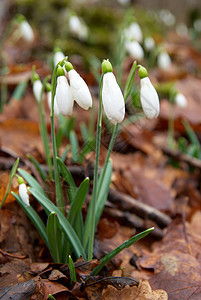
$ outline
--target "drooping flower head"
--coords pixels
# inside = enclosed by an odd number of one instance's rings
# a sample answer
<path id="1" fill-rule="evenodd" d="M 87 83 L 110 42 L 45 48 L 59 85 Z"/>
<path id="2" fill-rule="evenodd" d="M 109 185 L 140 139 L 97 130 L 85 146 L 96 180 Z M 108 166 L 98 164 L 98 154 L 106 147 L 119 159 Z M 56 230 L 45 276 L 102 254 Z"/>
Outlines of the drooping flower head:
<path id="1" fill-rule="evenodd" d="M 22 36 L 26 41 L 31 42 L 34 40 L 34 33 L 32 28 L 23 15 L 19 14 L 18 14 L 16 18 L 19 24 L 20 28 L 20 32 Z"/>
<path id="2" fill-rule="evenodd" d="M 42 83 L 40 80 L 39 76 L 38 74 L 34 72 L 32 76 L 33 88 L 33 93 L 35 98 L 37 102 L 40 102 L 41 100 Z"/>
<path id="3" fill-rule="evenodd" d="M 83 79 L 74 69 L 71 63 L 70 62 L 66 62 L 65 64 L 65 68 L 68 73 L 69 81 L 70 81 L 70 85 L 72 92 L 73 100 L 75 100 L 82 109 L 88 110 L 91 106 L 92 108 L 92 99 L 91 94 L 88 87 L 86 83 Z"/>
<path id="4" fill-rule="evenodd" d="M 141 89 L 140 97 L 141 103 L 144 113 L 146 116 L 146 117 L 150 119 L 155 118 L 159 115 L 160 106 L 159 103 L 159 98 L 157 93 L 149 78 L 148 77 L 147 70 L 143 67 L 141 66 L 139 69 L 139 73 Z"/>
<path id="5" fill-rule="evenodd" d="M 171 59 L 167 52 L 166 51 L 162 51 L 158 56 L 157 62 L 159 67 L 159 68 L 164 69 L 166 69 L 170 67 L 171 63 Z"/>
<path id="6" fill-rule="evenodd" d="M 182 94 L 181 93 L 177 93 L 174 100 L 175 100 L 175 103 L 181 108 L 185 108 L 187 105 L 187 101 L 186 97 Z"/>
<path id="7" fill-rule="evenodd" d="M 129 55 L 133 58 L 140 61 L 144 58 L 144 53 L 143 49 L 139 43 L 138 41 L 126 41 L 125 44 L 125 48 Z"/>
<path id="8" fill-rule="evenodd" d="M 103 78 L 102 93 L 102 101 L 104 110 L 107 117 L 114 125 L 123 121 L 125 114 L 125 104 L 124 100 L 123 95 L 119 86 L 113 73 L 113 69 L 111 63 L 107 60 L 103 60 L 102 65 Z"/>
<path id="9" fill-rule="evenodd" d="M 72 115 L 73 107 L 73 101 L 71 89 L 69 85 L 66 76 L 65 78 L 65 73 L 62 67 L 60 66 L 58 66 L 57 71 L 57 83 L 55 97 L 54 101 L 56 101 L 60 112 L 64 115 Z"/>
<path id="10" fill-rule="evenodd" d="M 88 35 L 88 29 L 85 23 L 82 19 L 75 15 L 71 15 L 69 19 L 69 27 L 70 33 L 78 38 L 83 41 L 87 39 Z"/>
<path id="11" fill-rule="evenodd" d="M 18 176 L 19 192 L 19 194 L 21 198 L 25 205 L 30 206 L 29 200 L 29 196 L 28 194 L 26 185 L 23 178 L 19 176 Z"/>

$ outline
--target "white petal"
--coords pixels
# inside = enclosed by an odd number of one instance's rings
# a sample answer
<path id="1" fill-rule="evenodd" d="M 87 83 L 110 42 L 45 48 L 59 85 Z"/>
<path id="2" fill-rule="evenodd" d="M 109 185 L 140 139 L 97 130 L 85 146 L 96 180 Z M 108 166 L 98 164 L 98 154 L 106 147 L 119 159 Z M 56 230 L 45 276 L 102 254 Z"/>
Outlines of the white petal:
<path id="1" fill-rule="evenodd" d="M 102 98 L 103 106 L 105 113 L 107 117 L 114 125 L 123 121 L 125 114 L 125 105 L 123 95 L 119 86 L 116 81 L 116 79 L 113 73 L 111 72 L 107 72 L 109 73 L 104 74 L 103 79 Z"/>
<path id="2" fill-rule="evenodd" d="M 24 21 L 20 24 L 21 33 L 25 40 L 29 41 L 27 42 L 32 42 L 34 39 L 34 34 L 32 29 L 28 22 L 26 20 Z"/>
<path id="3" fill-rule="evenodd" d="M 42 84 L 40 80 L 36 80 L 35 82 L 34 80 L 33 87 L 33 92 L 35 97 L 38 102 L 40 102 L 40 97 L 42 88 Z"/>
<path id="4" fill-rule="evenodd" d="M 159 114 L 159 112 L 160 108 L 158 95 L 156 91 L 148 77 L 146 77 L 140 80 L 141 88 L 141 95 L 140 97 L 143 110 L 147 118 L 152 119 L 152 118 L 156 118 Z"/>
<path id="5" fill-rule="evenodd" d="M 60 51 L 59 51 L 55 53 L 54 56 L 53 61 L 54 59 L 54 65 L 55 67 L 58 63 L 58 62 L 62 61 L 65 57 L 65 55 Z"/>
<path id="6" fill-rule="evenodd" d="M 47 94 L 48 104 L 50 112 L 51 111 L 52 99 L 52 93 L 50 90 Z M 58 107 L 56 99 L 55 98 L 54 105 L 54 113 L 55 115 L 59 115 L 60 112 Z"/>
<path id="7" fill-rule="evenodd" d="M 129 55 L 135 59 L 140 60 L 142 60 L 144 56 L 144 53 L 142 48 L 140 44 L 136 41 L 128 41 L 125 43 L 125 47 Z"/>
<path id="8" fill-rule="evenodd" d="M 57 79 L 57 85 L 56 89 L 55 100 L 53 101 L 56 101 L 60 112 L 64 115 L 70 115 L 72 114 L 73 106 L 73 101 L 71 89 L 65 76 L 59 76 Z"/>
<path id="9" fill-rule="evenodd" d="M 19 185 L 19 194 L 23 202 L 28 206 L 30 206 L 29 200 L 29 196 L 27 192 L 27 188 L 25 184 L 23 183 Z"/>
<path id="10" fill-rule="evenodd" d="M 169 68 L 171 64 L 171 60 L 167 52 L 161 52 L 158 57 L 158 65 L 161 69 L 165 69 Z"/>
<path id="11" fill-rule="evenodd" d="M 185 96 L 183 94 L 179 93 L 178 93 L 175 98 L 175 102 L 179 107 L 184 108 L 187 106 L 187 100 Z"/>
<path id="12" fill-rule="evenodd" d="M 68 72 L 68 74 L 70 82 L 70 86 L 72 90 L 73 100 L 75 100 L 79 105 L 81 107 L 86 110 L 90 107 L 92 107 L 92 98 L 88 87 L 86 83 L 74 69 L 73 69 Z"/>

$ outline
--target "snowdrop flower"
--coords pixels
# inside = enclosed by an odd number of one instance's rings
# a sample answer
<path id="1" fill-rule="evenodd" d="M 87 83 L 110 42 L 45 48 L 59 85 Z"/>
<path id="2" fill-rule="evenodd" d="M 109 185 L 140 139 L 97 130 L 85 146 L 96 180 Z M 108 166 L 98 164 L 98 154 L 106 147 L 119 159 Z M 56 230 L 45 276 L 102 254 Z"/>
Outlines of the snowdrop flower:
<path id="1" fill-rule="evenodd" d="M 144 40 L 144 46 L 146 50 L 150 52 L 155 46 L 155 42 L 153 38 L 151 37 L 146 37 Z"/>
<path id="2" fill-rule="evenodd" d="M 73 106 L 73 101 L 71 89 L 69 85 L 63 69 L 61 66 L 58 66 L 57 71 L 57 83 L 55 97 L 54 101 L 56 101 L 60 112 L 64 115 L 70 115 L 72 114 Z"/>
<path id="3" fill-rule="evenodd" d="M 142 30 L 141 29 L 138 23 L 134 22 L 132 23 L 131 23 L 129 27 L 124 31 L 126 40 L 134 40 L 140 43 L 142 42 L 143 38 Z"/>
<path id="4" fill-rule="evenodd" d="M 119 4 L 123 5 L 127 5 L 130 4 L 130 0 L 117 0 Z"/>
<path id="5" fill-rule="evenodd" d="M 26 41 L 31 42 L 34 40 L 34 33 L 32 28 L 23 15 L 19 14 L 16 17 L 16 19 L 19 25 L 19 28 L 21 35 Z"/>
<path id="6" fill-rule="evenodd" d="M 29 200 L 29 196 L 27 192 L 27 188 L 22 177 L 18 176 L 19 192 L 19 194 L 21 198 L 25 205 L 30 206 Z"/>
<path id="7" fill-rule="evenodd" d="M 85 26 L 84 21 L 81 21 L 79 17 L 75 16 L 71 16 L 69 20 L 69 27 L 70 33 L 74 35 L 80 39 L 81 40 L 86 40 L 88 36 L 88 29 L 86 25 Z"/>
<path id="8" fill-rule="evenodd" d="M 41 98 L 42 84 L 42 83 L 39 78 L 38 74 L 34 73 L 33 78 L 33 92 L 34 96 L 38 103 L 39 101 L 40 103 Z"/>
<path id="9" fill-rule="evenodd" d="M 166 69 L 170 67 L 171 63 L 171 61 L 170 57 L 167 52 L 164 51 L 159 54 L 157 62 L 159 67 L 162 69 Z"/>
<path id="10" fill-rule="evenodd" d="M 50 112 L 52 108 L 52 89 L 51 84 L 47 83 L 46 85 L 47 95 L 48 105 Z M 55 115 L 59 115 L 60 112 L 58 107 L 56 99 L 55 98 L 54 105 L 54 113 Z"/>
<path id="11" fill-rule="evenodd" d="M 179 23 L 176 27 L 176 31 L 179 36 L 182 37 L 188 37 L 189 32 L 188 29 L 188 27 L 184 24 L 186 23 Z"/>
<path id="12" fill-rule="evenodd" d="M 140 86 L 141 86 L 140 97 L 141 103 L 145 116 L 150 119 L 155 118 L 159 115 L 159 109 L 160 111 L 159 104 L 159 98 L 157 93 L 150 80 L 147 76 L 147 70 L 143 67 L 142 66 L 139 68 Z"/>
<path id="13" fill-rule="evenodd" d="M 70 81 L 70 85 L 72 92 L 73 100 L 75 100 L 81 108 L 82 108 L 88 111 L 89 107 L 92 107 L 92 98 L 88 87 L 86 83 L 74 69 L 71 63 L 66 61 L 65 68 L 68 73 L 69 81 Z"/>
<path id="14" fill-rule="evenodd" d="M 125 104 L 123 95 L 114 75 L 111 63 L 107 60 L 103 60 L 102 67 L 103 76 L 102 95 L 102 101 L 104 110 L 107 117 L 114 125 L 123 121 L 125 114 Z"/>
<path id="15" fill-rule="evenodd" d="M 166 9 L 162 9 L 159 13 L 160 18 L 163 23 L 167 26 L 173 26 L 175 23 L 175 17 L 170 11 Z"/>
<path id="16" fill-rule="evenodd" d="M 54 54 L 53 61 L 54 62 L 54 66 L 55 66 L 66 57 L 65 56 L 63 53 L 64 52 L 62 52 L 58 49 L 57 49 Z"/>
<path id="17" fill-rule="evenodd" d="M 126 41 L 125 46 L 126 50 L 131 57 L 138 60 L 142 60 L 144 57 L 144 53 L 143 49 L 140 44 L 136 41 Z"/>
<path id="18" fill-rule="evenodd" d="M 177 93 L 177 95 L 175 97 L 175 102 L 179 107 L 184 108 L 187 106 L 187 101 L 186 97 L 182 94 L 181 93 Z"/>

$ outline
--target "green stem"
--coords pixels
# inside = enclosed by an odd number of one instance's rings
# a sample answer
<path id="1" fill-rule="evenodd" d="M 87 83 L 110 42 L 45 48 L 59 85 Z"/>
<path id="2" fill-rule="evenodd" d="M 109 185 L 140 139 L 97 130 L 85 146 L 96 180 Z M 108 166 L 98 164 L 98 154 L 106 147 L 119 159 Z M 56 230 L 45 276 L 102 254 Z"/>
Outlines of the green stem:
<path id="1" fill-rule="evenodd" d="M 7 99 L 7 85 L 5 77 L 7 72 L 6 62 L 5 55 L 4 53 L 1 53 L 2 69 L 2 74 L 1 91 L 1 96 L 0 109 L 0 113 L 4 112 L 3 111 L 3 109 Z"/>
<path id="2" fill-rule="evenodd" d="M 59 170 L 57 162 L 57 157 L 56 138 L 54 124 L 54 101 L 56 90 L 56 83 L 57 75 L 56 77 L 57 71 L 57 69 L 58 65 L 57 65 L 54 70 L 52 77 L 52 97 L 51 116 L 50 114 L 51 122 L 51 134 L 52 140 L 53 154 L 54 174 L 55 185 L 56 193 L 56 200 L 57 206 L 64 214 L 64 207 L 63 196 L 60 178 Z"/>
<path id="3" fill-rule="evenodd" d="M 99 105 L 98 120 L 97 125 L 96 144 L 95 154 L 96 153 L 95 159 L 94 174 L 93 189 L 91 201 L 92 209 L 92 213 L 91 217 L 92 219 L 92 223 L 91 221 L 92 226 L 89 238 L 88 253 L 88 260 L 91 260 L 93 256 L 93 249 L 95 230 L 95 213 L 97 197 L 98 174 L 99 161 L 100 147 L 101 136 L 102 118 L 102 90 L 103 78 L 103 74 L 101 77 L 99 89 Z"/>
<path id="4" fill-rule="evenodd" d="M 53 177 L 52 166 L 52 161 L 50 153 L 49 141 L 48 137 L 48 133 L 45 121 L 45 114 L 43 98 L 45 86 L 48 81 L 50 77 L 48 76 L 44 79 L 43 84 L 43 86 L 41 92 L 40 98 L 40 102 L 38 106 L 38 111 L 40 119 L 40 127 L 41 135 L 43 143 L 46 159 L 47 164 L 49 173 L 49 177 L 51 181 Z"/>

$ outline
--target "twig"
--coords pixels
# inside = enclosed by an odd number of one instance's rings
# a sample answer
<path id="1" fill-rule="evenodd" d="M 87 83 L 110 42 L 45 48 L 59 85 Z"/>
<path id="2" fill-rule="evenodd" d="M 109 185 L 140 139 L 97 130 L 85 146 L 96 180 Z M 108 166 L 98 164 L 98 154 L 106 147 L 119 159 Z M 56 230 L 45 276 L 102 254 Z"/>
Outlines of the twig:
<path id="1" fill-rule="evenodd" d="M 160 228 L 164 228 L 165 227 L 169 224 L 171 223 L 171 218 L 165 214 L 154 208 L 148 205 L 138 201 L 132 197 L 128 195 L 118 192 L 114 190 L 110 189 L 108 199 L 123 211 L 128 211 L 137 215 L 143 218 L 146 216 L 147 218 L 156 222 Z"/>
<path id="2" fill-rule="evenodd" d="M 191 166 L 201 169 L 201 160 L 198 159 L 190 156 L 186 154 L 184 154 L 179 151 L 171 149 L 167 147 L 162 147 L 162 151 L 167 155 L 170 156 L 179 161 L 184 162 L 190 165 Z"/>
<path id="3" fill-rule="evenodd" d="M 27 258 L 27 255 L 21 256 L 15 255 L 4 251 L 0 249 L 0 253 L 4 256 L 6 256 L 19 259 L 23 259 Z"/>

